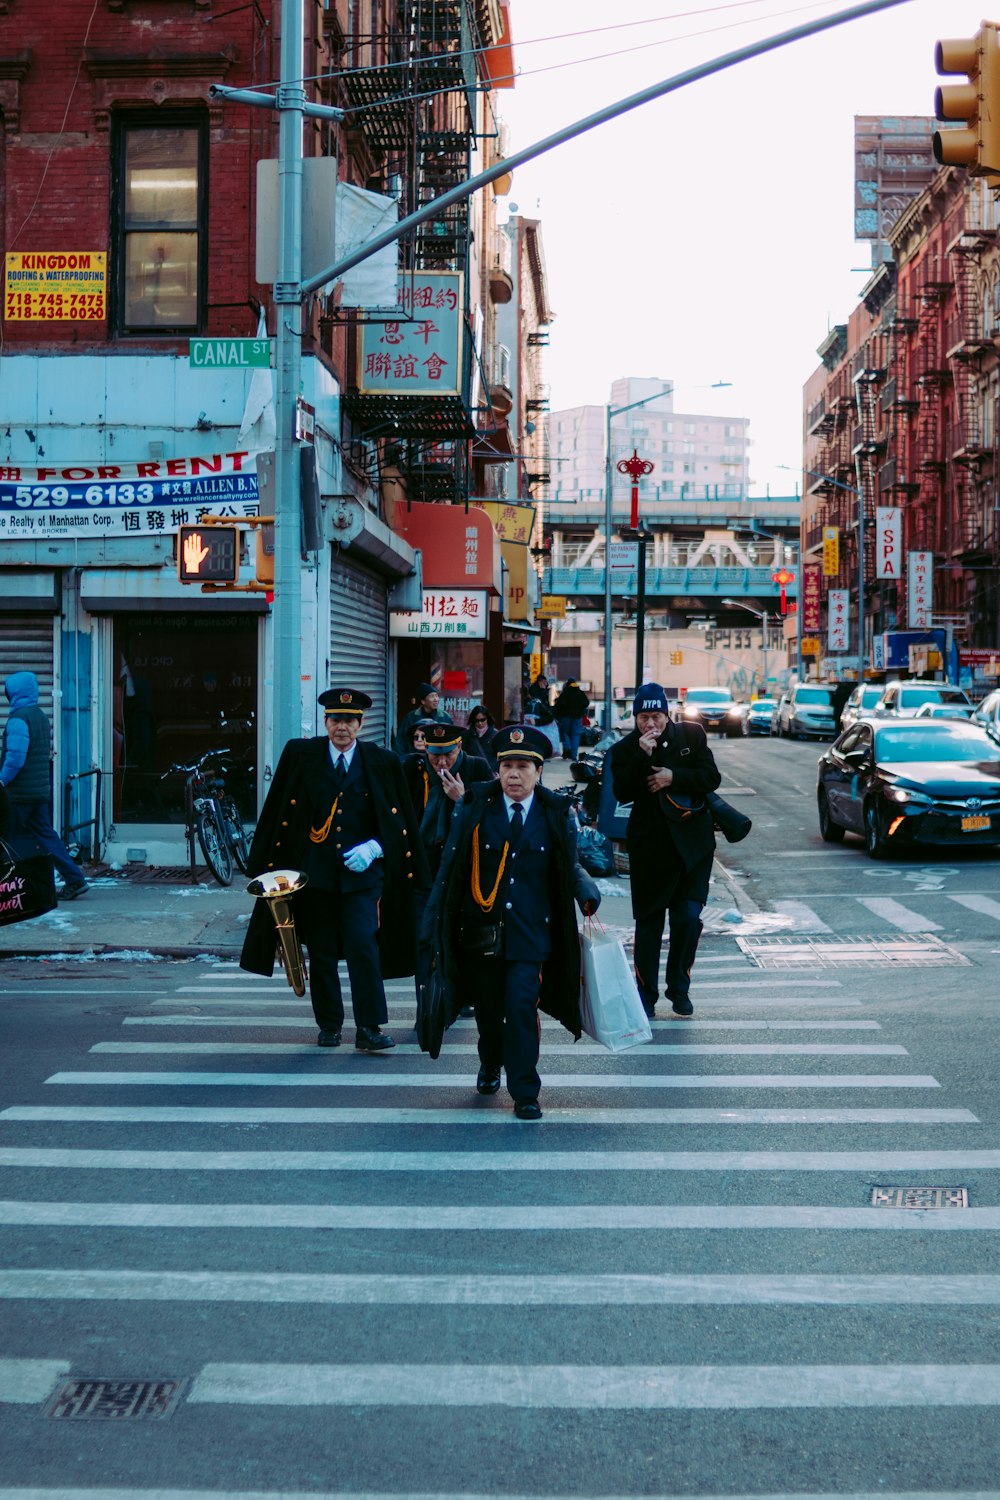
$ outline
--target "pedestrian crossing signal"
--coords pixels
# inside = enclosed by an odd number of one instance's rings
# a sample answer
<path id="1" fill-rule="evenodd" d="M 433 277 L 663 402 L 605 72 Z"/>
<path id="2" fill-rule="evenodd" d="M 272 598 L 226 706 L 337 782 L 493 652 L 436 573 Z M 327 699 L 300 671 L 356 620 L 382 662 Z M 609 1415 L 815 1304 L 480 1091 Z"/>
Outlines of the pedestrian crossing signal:
<path id="1" fill-rule="evenodd" d="M 178 530 L 177 541 L 178 578 L 182 583 L 234 583 L 239 577 L 239 528 L 235 526 L 182 525 Z"/>
<path id="2" fill-rule="evenodd" d="M 683 650 L 677 650 L 670 653 L 670 664 L 673 666 L 678 666 L 683 664 Z"/>

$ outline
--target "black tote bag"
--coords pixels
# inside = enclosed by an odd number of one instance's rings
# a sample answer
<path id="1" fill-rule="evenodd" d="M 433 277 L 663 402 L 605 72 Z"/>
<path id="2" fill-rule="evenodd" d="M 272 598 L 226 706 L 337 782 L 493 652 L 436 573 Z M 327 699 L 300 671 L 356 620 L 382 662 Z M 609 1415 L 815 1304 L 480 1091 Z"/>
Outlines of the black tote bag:
<path id="1" fill-rule="evenodd" d="M 0 840 L 0 927 L 32 919 L 53 910 L 57 905 L 53 861 L 34 840 L 28 837 L 12 837 Z"/>

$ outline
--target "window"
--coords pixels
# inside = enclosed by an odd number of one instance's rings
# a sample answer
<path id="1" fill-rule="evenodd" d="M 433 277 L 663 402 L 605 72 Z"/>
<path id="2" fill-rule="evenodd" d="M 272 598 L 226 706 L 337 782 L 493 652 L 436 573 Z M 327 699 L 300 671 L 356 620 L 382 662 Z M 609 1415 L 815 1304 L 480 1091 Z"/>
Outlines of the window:
<path id="1" fill-rule="evenodd" d="M 115 138 L 115 226 L 117 329 L 121 333 L 196 329 L 201 325 L 205 291 L 207 174 L 205 131 L 189 117 L 173 117 L 146 124 L 132 117 L 118 120 Z"/>

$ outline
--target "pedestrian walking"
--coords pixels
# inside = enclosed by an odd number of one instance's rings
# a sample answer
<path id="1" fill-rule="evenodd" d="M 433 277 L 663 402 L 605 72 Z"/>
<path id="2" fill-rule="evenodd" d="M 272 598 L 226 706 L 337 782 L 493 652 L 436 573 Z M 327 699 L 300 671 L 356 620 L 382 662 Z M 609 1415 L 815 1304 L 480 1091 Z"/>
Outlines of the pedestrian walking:
<path id="1" fill-rule="evenodd" d="M 412 748 L 409 739 L 410 733 L 419 721 L 428 720 L 449 724 L 453 722 L 450 716 L 440 708 L 440 696 L 437 689 L 431 683 L 420 683 L 418 690 L 418 700 L 416 706 L 405 715 L 398 728 L 393 740 L 393 748 L 398 755 L 402 756 L 408 754 Z"/>
<path id="2" fill-rule="evenodd" d="M 375 1053 L 394 1047 L 394 1039 L 380 1028 L 388 1019 L 383 979 L 414 975 L 416 962 L 416 889 L 430 882 L 400 759 L 390 750 L 357 740 L 364 713 L 373 701 L 366 693 L 341 687 L 320 694 L 327 735 L 289 742 L 284 748 L 258 822 L 250 852 L 250 871 L 256 875 L 278 868 L 293 868 L 305 872 L 309 883 L 293 897 L 293 916 L 309 957 L 310 996 L 322 1047 L 340 1047 L 345 1013 L 337 962 L 343 957 L 349 973 L 357 1051 Z M 275 928 L 265 902 L 255 904 L 239 963 L 250 972 L 271 975 L 275 954 Z"/>
<path id="3" fill-rule="evenodd" d="M 631 804 L 626 833 L 635 934 L 634 957 L 637 983 L 647 1014 L 653 1016 L 658 997 L 658 978 L 664 925 L 669 912 L 669 941 L 666 968 L 666 995 L 676 1017 L 691 1017 L 690 978 L 702 929 L 701 914 L 708 895 L 715 844 L 713 817 L 703 798 L 722 781 L 703 727 L 687 721 L 675 723 L 668 718 L 668 699 L 660 684 L 642 685 L 634 700 L 635 729 L 612 749 L 610 759 L 614 794 L 621 804 Z"/>
<path id="4" fill-rule="evenodd" d="M 492 747 L 496 732 L 495 720 L 485 707 L 478 705 L 468 715 L 467 727 L 463 737 L 463 747 L 467 755 L 479 758 L 486 762 L 491 770 L 495 771 L 496 763 L 492 751 Z"/>
<path id="5" fill-rule="evenodd" d="M 539 1008 L 559 1020 L 577 1039 L 580 1035 L 580 944 L 573 899 L 588 916 L 600 906 L 600 891 L 577 862 L 574 831 L 565 804 L 541 785 L 542 767 L 552 748 L 538 729 L 518 725 L 500 729 L 494 742 L 500 779 L 472 788 L 460 807 L 428 907 L 424 931 L 433 936 L 435 959 L 444 979 L 449 1018 L 472 1002 L 479 1033 L 477 1092 L 488 1097 L 499 1091 L 503 1070 L 518 1120 L 540 1120 Z"/>
<path id="6" fill-rule="evenodd" d="M 578 754 L 583 725 L 583 719 L 591 705 L 588 698 L 575 679 L 569 678 L 552 706 L 552 710 L 560 733 L 562 753 L 565 758 L 575 759 Z"/>
<path id="7" fill-rule="evenodd" d="M 6 677 L 4 687 L 10 710 L 3 734 L 0 779 L 10 801 L 11 831 L 14 836 L 30 835 L 50 858 L 63 883 L 59 895 L 62 900 L 73 900 L 88 890 L 88 884 L 83 872 L 53 827 L 51 780 L 51 725 L 39 702 L 38 676 L 24 669 Z"/>

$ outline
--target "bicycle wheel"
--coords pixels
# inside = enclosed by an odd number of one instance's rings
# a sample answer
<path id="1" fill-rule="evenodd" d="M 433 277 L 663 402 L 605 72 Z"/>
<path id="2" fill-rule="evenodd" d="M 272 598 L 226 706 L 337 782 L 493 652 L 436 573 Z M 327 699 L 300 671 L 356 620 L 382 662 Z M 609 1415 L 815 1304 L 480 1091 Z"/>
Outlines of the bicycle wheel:
<path id="1" fill-rule="evenodd" d="M 198 839 L 208 867 L 218 882 L 224 886 L 229 886 L 232 882 L 234 870 L 232 856 L 217 815 L 216 808 L 212 804 L 196 809 L 196 828 Z"/>
<path id="2" fill-rule="evenodd" d="M 249 873 L 250 842 L 240 813 L 234 798 L 227 794 L 219 799 L 219 807 L 226 833 L 228 843 L 237 867 L 244 874 Z"/>

